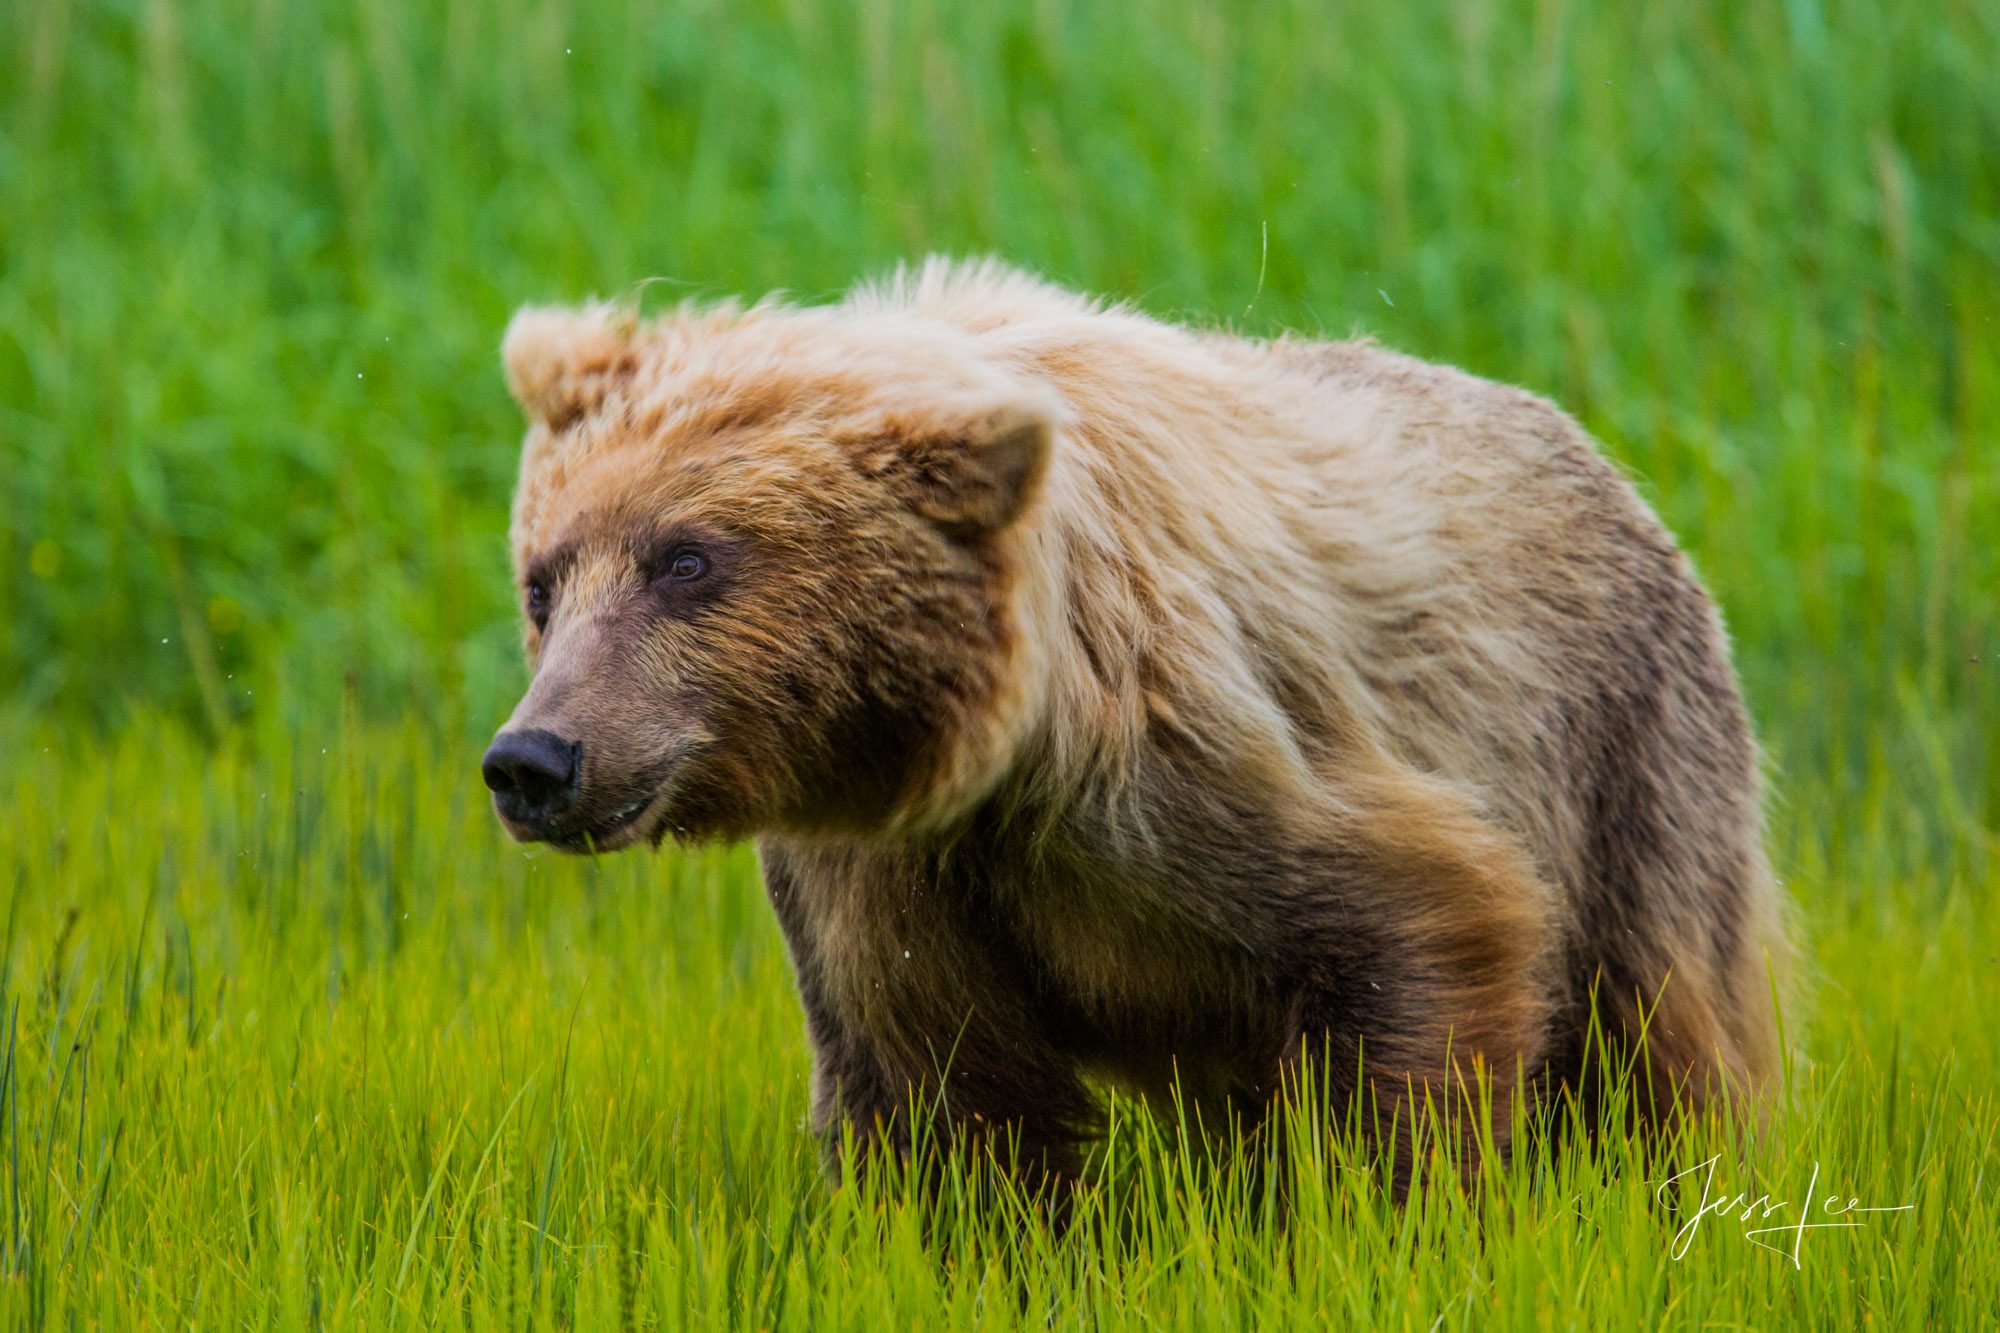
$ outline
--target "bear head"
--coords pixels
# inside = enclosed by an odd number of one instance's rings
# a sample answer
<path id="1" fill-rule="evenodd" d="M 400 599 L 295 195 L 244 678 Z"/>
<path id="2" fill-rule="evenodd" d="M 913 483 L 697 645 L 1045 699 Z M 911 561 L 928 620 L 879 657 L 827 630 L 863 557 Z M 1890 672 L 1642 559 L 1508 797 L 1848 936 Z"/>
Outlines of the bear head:
<path id="1" fill-rule="evenodd" d="M 1056 393 L 987 349 L 975 334 L 906 313 L 766 305 L 682 310 L 645 323 L 614 306 L 522 309 L 502 345 L 509 384 L 529 420 L 510 535 L 532 682 L 482 765 L 510 834 L 576 851 L 767 832 L 868 834 L 951 819 L 997 780 L 1035 709 L 1036 670 L 1015 600 L 1034 539 L 1031 519 L 1064 415 Z"/>

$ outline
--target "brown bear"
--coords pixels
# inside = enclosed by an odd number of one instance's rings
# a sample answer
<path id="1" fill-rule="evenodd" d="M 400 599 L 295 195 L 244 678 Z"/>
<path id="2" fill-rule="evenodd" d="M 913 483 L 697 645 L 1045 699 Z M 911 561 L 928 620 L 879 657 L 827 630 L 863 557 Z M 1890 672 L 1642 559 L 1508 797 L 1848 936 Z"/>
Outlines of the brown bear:
<path id="1" fill-rule="evenodd" d="M 482 766 L 508 831 L 574 851 L 752 835 L 794 965 L 814 1053 L 815 1124 L 831 1140 L 908 1145 L 913 1104 L 971 1132 L 1005 1130 L 1025 1170 L 1073 1176 L 1098 1114 L 1091 1078 L 1257 1120 L 1291 1077 L 1382 1105 L 1489 1080 L 1502 1148 L 1513 1102 L 1547 1079 L 1587 1092 L 1593 1013 L 1615 1051 L 1638 1052 L 1645 1115 L 1759 1086 L 1775 1056 L 1773 984 L 1784 966 L 1777 894 L 1761 844 L 1758 760 L 1715 611 L 1674 540 L 1577 424 L 1537 396 L 1356 342 L 1262 341 L 1177 327 L 987 264 L 932 261 L 828 305 L 689 306 L 648 322 L 611 306 L 521 310 L 503 344 L 508 379 L 529 420 L 511 532 L 534 680 Z"/>

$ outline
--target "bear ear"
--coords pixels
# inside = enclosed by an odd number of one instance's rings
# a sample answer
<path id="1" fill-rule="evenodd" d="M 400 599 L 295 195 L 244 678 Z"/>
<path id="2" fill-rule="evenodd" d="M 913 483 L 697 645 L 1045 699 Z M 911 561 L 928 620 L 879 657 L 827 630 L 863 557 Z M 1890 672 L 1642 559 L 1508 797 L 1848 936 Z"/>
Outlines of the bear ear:
<path id="1" fill-rule="evenodd" d="M 531 419 L 542 422 L 559 431 L 599 406 L 615 387 L 632 376 L 638 364 L 633 342 L 637 322 L 631 313 L 609 304 L 600 303 L 573 308 L 524 306 L 511 320 L 502 342 L 502 358 L 512 395 Z"/>
<path id="2" fill-rule="evenodd" d="M 899 413 L 886 420 L 867 439 L 858 462 L 863 472 L 883 479 L 902 492 L 913 509 L 955 537 L 967 538 L 1000 530 L 1018 518 L 1031 501 L 1049 460 L 1058 413 L 1053 404 L 1016 403 L 998 407 L 910 416 Z"/>

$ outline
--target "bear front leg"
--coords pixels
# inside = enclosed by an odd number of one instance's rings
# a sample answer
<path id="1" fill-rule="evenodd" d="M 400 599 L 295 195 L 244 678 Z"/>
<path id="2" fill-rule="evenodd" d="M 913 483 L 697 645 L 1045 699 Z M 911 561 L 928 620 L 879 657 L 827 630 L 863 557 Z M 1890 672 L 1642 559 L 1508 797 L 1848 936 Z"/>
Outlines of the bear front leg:
<path id="1" fill-rule="evenodd" d="M 1359 1092 L 1364 1125 L 1390 1153 L 1397 1192 L 1407 1187 L 1417 1146 L 1411 1126 L 1429 1110 L 1441 1113 L 1433 1128 L 1449 1126 L 1467 1179 L 1478 1169 L 1484 1104 L 1489 1096 L 1491 1143 L 1505 1157 L 1520 1080 L 1540 1070 L 1554 1002 L 1557 943 L 1555 896 L 1511 837 L 1479 818 L 1465 799 L 1443 784 L 1414 774 L 1392 773 L 1341 789 L 1343 812 L 1322 855 L 1324 893 L 1302 911 L 1310 927 L 1293 933 L 1292 1000 L 1283 1025 L 1276 1081 L 1292 1096 L 1317 1102 L 1319 1114 L 1343 1115 Z"/>
<path id="2" fill-rule="evenodd" d="M 813 1124 L 837 1173 L 849 1143 L 860 1158 L 884 1150 L 907 1162 L 917 1149 L 928 1172 L 948 1154 L 970 1163 L 990 1155 L 1030 1190 L 1075 1180 L 1097 1110 L 1073 1060 L 1049 1041 L 1004 940 L 965 916 L 963 897 L 902 865 L 893 873 L 856 855 L 792 848 L 768 839 L 759 845 L 766 886 L 790 949 L 814 1058 Z"/>

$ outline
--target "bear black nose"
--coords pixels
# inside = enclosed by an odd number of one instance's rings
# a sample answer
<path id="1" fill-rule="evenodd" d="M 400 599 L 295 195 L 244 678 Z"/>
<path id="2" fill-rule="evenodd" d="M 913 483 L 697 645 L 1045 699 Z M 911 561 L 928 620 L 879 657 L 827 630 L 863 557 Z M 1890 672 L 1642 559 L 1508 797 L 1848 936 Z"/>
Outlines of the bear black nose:
<path id="1" fill-rule="evenodd" d="M 545 825 L 572 807 L 579 789 L 580 743 L 565 740 L 546 730 L 521 730 L 499 734 L 483 758 L 482 774 L 500 814 L 509 820 L 532 828 Z"/>

